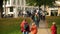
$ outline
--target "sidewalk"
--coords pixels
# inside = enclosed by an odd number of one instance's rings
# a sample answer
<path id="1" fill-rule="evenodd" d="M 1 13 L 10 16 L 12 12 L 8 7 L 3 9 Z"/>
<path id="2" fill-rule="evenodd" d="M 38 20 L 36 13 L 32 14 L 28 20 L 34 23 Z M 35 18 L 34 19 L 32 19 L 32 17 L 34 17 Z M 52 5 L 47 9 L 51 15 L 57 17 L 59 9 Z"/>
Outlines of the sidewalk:
<path id="1" fill-rule="evenodd" d="M 36 34 L 51 34 L 49 29 L 43 28 L 39 29 L 38 28 L 38 33 Z"/>
<path id="2" fill-rule="evenodd" d="M 46 22 L 40 21 L 39 28 L 38 29 L 38 33 L 36 34 L 51 34 L 49 27 L 48 29 L 47 26 Z M 31 33 L 30 32 L 30 34 L 31 34 Z"/>

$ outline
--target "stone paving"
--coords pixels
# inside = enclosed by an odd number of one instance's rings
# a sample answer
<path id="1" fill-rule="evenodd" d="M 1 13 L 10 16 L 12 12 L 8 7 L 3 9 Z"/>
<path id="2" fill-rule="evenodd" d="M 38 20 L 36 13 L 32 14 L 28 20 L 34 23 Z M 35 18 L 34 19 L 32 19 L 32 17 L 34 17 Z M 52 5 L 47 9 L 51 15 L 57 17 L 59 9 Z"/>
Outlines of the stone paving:
<path id="1" fill-rule="evenodd" d="M 51 34 L 49 29 L 41 28 L 42 29 L 38 29 L 38 33 L 36 34 Z"/>
<path id="2" fill-rule="evenodd" d="M 37 34 L 51 34 L 51 32 L 49 28 L 47 28 L 47 25 L 45 21 L 40 21 L 39 25 L 38 32 Z M 30 32 L 29 34 L 31 34 Z"/>

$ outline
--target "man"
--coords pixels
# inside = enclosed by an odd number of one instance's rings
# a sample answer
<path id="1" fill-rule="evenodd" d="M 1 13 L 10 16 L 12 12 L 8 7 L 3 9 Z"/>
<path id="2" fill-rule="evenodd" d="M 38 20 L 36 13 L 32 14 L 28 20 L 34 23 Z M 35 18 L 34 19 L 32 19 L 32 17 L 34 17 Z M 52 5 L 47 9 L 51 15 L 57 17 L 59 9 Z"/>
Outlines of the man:
<path id="1" fill-rule="evenodd" d="M 35 13 L 33 20 L 37 26 L 38 28 L 39 26 L 39 17 L 38 13 Z"/>
<path id="2" fill-rule="evenodd" d="M 26 19 L 24 19 L 21 24 L 20 27 L 21 25 L 21 32 L 24 34 L 29 34 L 30 30 L 29 24 L 27 23 Z M 27 24 L 27 26 L 24 25 Z"/>

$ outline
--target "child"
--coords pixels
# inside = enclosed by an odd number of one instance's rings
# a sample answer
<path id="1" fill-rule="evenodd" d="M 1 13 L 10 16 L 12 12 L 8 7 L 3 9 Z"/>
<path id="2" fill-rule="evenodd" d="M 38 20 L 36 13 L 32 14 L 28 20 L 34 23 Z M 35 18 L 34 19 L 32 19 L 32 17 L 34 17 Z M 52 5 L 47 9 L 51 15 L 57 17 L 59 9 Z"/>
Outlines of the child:
<path id="1" fill-rule="evenodd" d="M 56 24 L 57 23 L 53 22 L 51 28 L 51 33 L 53 34 L 57 34 L 57 29 Z"/>
<path id="2" fill-rule="evenodd" d="M 33 24 L 32 22 L 31 33 L 33 34 L 37 34 L 37 27 L 34 22 Z"/>

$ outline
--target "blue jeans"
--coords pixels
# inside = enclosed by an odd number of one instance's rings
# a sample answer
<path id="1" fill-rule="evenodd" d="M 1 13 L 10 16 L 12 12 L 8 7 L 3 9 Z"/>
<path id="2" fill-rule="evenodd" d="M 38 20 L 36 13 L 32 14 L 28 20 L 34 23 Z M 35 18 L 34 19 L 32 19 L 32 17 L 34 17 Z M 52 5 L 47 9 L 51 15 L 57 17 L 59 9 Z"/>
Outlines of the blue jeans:
<path id="1" fill-rule="evenodd" d="M 37 21 L 35 21 L 36 26 L 39 27 L 39 22 Z"/>
<path id="2" fill-rule="evenodd" d="M 26 32 L 23 32 L 23 34 L 28 34 L 27 30 Z"/>

